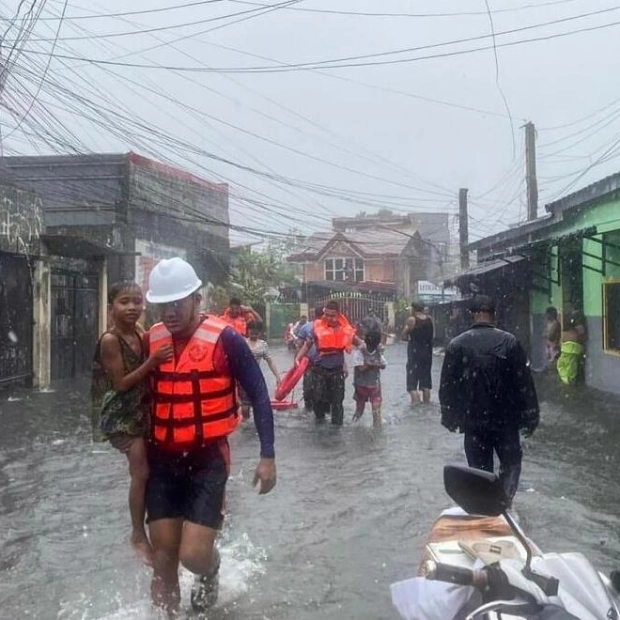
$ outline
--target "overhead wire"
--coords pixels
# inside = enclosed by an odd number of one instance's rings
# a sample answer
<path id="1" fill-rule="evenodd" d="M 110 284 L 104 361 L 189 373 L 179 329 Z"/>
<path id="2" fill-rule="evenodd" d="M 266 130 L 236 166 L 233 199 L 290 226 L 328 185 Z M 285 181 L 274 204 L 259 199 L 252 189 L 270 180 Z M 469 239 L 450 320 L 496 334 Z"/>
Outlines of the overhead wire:
<path id="1" fill-rule="evenodd" d="M 68 4 L 68 0 L 64 0 L 61 17 L 58 23 L 50 54 L 47 60 L 42 77 L 36 92 L 32 98 L 32 100 L 24 114 L 21 121 L 12 129 L 10 133 L 3 137 L 6 141 L 12 134 L 19 129 L 24 120 L 31 111 L 34 104 L 40 92 L 42 85 L 46 78 L 53 58 L 53 53 L 56 47 Z"/>
<path id="2" fill-rule="evenodd" d="M 305 0 L 285 0 L 274 5 L 269 5 L 266 9 L 264 7 L 242 11 L 235 13 L 176 24 L 171 24 L 131 31 L 110 33 L 95 34 L 91 36 L 63 37 L 62 42 L 84 40 L 107 39 L 144 34 L 174 30 L 181 28 L 230 19 L 236 17 L 254 14 L 260 16 L 271 11 L 302 2 Z M 40 38 L 36 39 L 31 39 L 31 42 L 46 42 L 50 40 L 46 38 Z"/>
<path id="3" fill-rule="evenodd" d="M 408 186 L 409 189 L 414 189 L 417 191 L 425 191 L 429 192 L 431 190 L 420 190 L 420 188 L 410 187 Z M 179 105 L 184 105 L 183 103 L 178 101 L 179 100 L 175 100 L 175 103 Z M 321 158 L 322 163 L 326 163 L 324 158 Z M 369 176 L 368 173 L 363 173 L 364 176 L 367 177 Z M 345 168 L 351 172 L 351 171 L 348 166 Z M 221 123 L 220 119 L 216 119 L 216 118 L 213 120 L 220 121 Z M 383 181 L 385 179 L 381 179 L 377 178 L 377 180 L 381 180 Z M 303 153 L 303 155 L 309 156 L 308 155 L 308 154 Z M 263 137 L 261 136 L 257 136 L 262 139 Z M 234 126 L 235 128 L 239 129 L 238 127 Z M 156 94 L 160 94 L 158 93 L 153 93 Z M 430 193 L 434 193 L 436 192 L 432 192 Z M 333 164 L 334 163 L 330 164 L 333 165 Z M 356 171 L 355 171 L 356 173 L 358 172 Z"/>
<path id="4" fill-rule="evenodd" d="M 271 73 L 283 73 L 314 68 L 332 69 L 401 64 L 455 56 L 494 49 L 550 40 L 582 33 L 595 31 L 620 25 L 620 21 L 616 21 L 547 35 L 474 48 L 446 52 L 410 58 L 357 63 L 345 61 L 366 59 L 413 52 L 480 40 L 490 38 L 491 34 L 486 34 L 427 45 L 362 55 L 302 63 L 293 63 L 283 67 L 256 66 L 252 67 L 216 67 L 208 68 L 155 64 L 127 63 L 67 55 L 56 55 L 66 60 L 84 61 L 93 64 L 102 64 L 125 67 L 161 70 L 171 70 L 202 73 L 250 73 L 254 74 Z M 604 13 L 620 10 L 619 6 L 588 13 L 512 29 L 495 34 L 500 36 L 585 18 Z M 200 32 L 183 38 L 201 35 Z M 28 53 L 40 53 L 28 49 Z"/>
<path id="5" fill-rule="evenodd" d="M 349 11 L 333 9 L 323 9 L 299 7 L 291 7 L 291 11 L 322 14 L 328 14 L 365 17 L 388 17 L 411 18 L 431 18 L 475 16 L 481 16 L 486 15 L 486 11 L 469 11 L 447 12 L 432 13 L 384 12 L 354 11 Z M 582 0 L 554 0 L 545 2 L 538 2 L 534 4 L 528 4 L 517 7 L 511 7 L 495 10 L 496 13 L 504 13 L 513 12 L 571 3 Z M 232 2 L 249 5 L 261 6 L 261 3 L 244 0 L 229 0 Z"/>
<path id="6" fill-rule="evenodd" d="M 493 50 L 495 65 L 495 80 L 498 91 L 503 101 L 506 112 L 509 118 L 512 142 L 513 160 L 516 152 L 516 146 L 513 117 L 506 97 L 500 83 L 500 71 L 495 29 L 494 22 L 489 0 L 483 0 L 487 11 L 491 32 L 493 44 Z"/>

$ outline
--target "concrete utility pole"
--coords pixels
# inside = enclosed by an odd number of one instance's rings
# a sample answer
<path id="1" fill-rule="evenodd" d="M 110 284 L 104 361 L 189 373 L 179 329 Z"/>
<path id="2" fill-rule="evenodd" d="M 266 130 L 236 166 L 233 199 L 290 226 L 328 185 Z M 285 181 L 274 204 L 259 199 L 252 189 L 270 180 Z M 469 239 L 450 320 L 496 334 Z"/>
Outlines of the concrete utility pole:
<path id="1" fill-rule="evenodd" d="M 469 268 L 468 233 L 468 189 L 462 187 L 459 191 L 459 239 L 460 255 L 461 269 L 465 270 Z"/>
<path id="2" fill-rule="evenodd" d="M 528 122 L 525 126 L 526 166 L 527 202 L 528 209 L 527 216 L 527 220 L 530 221 L 537 219 L 538 207 L 538 192 L 536 168 L 536 131 L 535 126 L 532 122 Z"/>

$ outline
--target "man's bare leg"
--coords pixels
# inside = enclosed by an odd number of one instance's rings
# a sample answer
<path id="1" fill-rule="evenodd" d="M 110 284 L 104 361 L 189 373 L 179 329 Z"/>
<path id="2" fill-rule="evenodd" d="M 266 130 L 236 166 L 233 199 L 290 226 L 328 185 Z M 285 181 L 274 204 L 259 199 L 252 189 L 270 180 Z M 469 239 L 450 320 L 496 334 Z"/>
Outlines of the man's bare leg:
<path id="1" fill-rule="evenodd" d="M 420 404 L 421 401 L 419 392 L 416 390 L 414 390 L 410 392 L 411 400 L 411 404 L 415 406 L 416 405 Z"/>
<path id="2" fill-rule="evenodd" d="M 198 575 L 210 575 L 219 567 L 219 552 L 215 546 L 215 542 L 217 535 L 217 530 L 190 522 L 186 522 L 183 528 L 182 536 L 180 544 L 179 557 L 181 564 L 191 572 Z"/>
<path id="3" fill-rule="evenodd" d="M 145 442 L 140 438 L 133 441 L 127 453 L 127 457 L 129 465 L 129 472 L 131 478 L 129 492 L 129 507 L 132 526 L 131 543 L 138 554 L 146 564 L 150 565 L 152 561 L 152 549 L 145 531 L 145 496 L 149 473 Z"/>
<path id="4" fill-rule="evenodd" d="M 186 521 L 183 533 L 180 554 L 180 560 L 184 567 L 193 572 L 196 576 L 191 596 L 192 607 L 196 612 L 203 613 L 217 602 L 219 591 L 219 577 L 220 555 L 214 543 L 218 532 L 211 528 Z"/>
<path id="5" fill-rule="evenodd" d="M 149 523 L 149 530 L 153 551 L 153 567 L 154 571 L 151 587 L 152 600 L 154 605 L 165 610 L 170 618 L 174 618 L 178 612 L 180 604 L 180 591 L 178 577 L 179 551 L 183 529 L 183 519 L 162 519 Z"/>
<path id="6" fill-rule="evenodd" d="M 431 397 L 431 390 L 426 388 L 424 388 L 423 390 L 422 388 L 423 403 L 427 404 L 430 403 Z"/>

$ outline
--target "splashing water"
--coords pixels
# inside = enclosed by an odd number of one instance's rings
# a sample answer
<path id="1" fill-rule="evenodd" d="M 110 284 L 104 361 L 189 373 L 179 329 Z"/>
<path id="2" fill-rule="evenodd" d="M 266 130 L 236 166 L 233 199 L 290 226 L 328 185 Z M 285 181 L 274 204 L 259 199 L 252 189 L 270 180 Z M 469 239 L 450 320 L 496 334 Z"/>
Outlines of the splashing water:
<path id="1" fill-rule="evenodd" d="M 249 591 L 254 579 L 265 572 L 264 566 L 266 558 L 265 551 L 252 543 L 247 534 L 244 533 L 234 539 L 230 533 L 224 533 L 219 547 L 222 559 L 220 582 L 220 592 L 216 608 L 221 608 L 231 604 Z M 145 620 L 167 620 L 167 616 L 152 607 L 148 594 L 149 588 L 150 572 L 146 569 L 138 578 L 140 591 L 145 594 L 141 600 L 128 603 L 125 596 L 118 593 L 113 597 L 118 610 L 102 615 L 96 611 L 85 593 L 78 594 L 70 601 L 62 602 L 58 620 Z M 181 567 L 179 579 L 182 601 L 182 612 L 187 611 L 191 617 L 189 610 L 190 593 L 194 580 L 194 575 Z"/>

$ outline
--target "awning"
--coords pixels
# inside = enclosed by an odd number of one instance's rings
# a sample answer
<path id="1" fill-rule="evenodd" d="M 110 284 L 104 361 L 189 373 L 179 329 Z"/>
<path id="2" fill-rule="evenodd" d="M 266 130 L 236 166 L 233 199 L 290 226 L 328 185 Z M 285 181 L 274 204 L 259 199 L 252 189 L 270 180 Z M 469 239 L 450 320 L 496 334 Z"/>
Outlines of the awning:
<path id="1" fill-rule="evenodd" d="M 467 282 L 477 278 L 483 275 L 487 275 L 493 272 L 508 268 L 516 264 L 527 260 L 526 256 L 518 255 L 509 255 L 504 257 L 484 262 L 466 271 L 457 274 L 444 282 L 444 286 L 457 286 L 461 283 Z"/>

